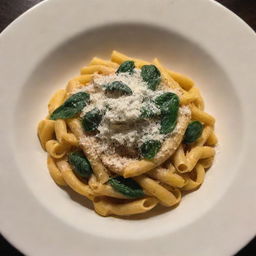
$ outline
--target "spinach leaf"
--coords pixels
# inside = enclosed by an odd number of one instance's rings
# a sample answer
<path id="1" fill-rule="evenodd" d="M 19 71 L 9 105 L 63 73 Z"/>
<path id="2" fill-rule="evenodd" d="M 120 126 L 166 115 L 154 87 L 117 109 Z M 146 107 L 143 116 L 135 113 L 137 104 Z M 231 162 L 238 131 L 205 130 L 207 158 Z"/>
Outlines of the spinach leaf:
<path id="1" fill-rule="evenodd" d="M 95 108 L 90 111 L 86 113 L 82 120 L 82 125 L 85 131 L 95 131 L 99 125 L 102 119 L 102 114 L 98 108 Z"/>
<path id="2" fill-rule="evenodd" d="M 203 129 L 203 125 L 198 121 L 192 121 L 188 126 L 185 133 L 183 141 L 186 145 L 187 144 L 191 143 L 197 140 L 202 134 Z"/>
<path id="3" fill-rule="evenodd" d="M 176 94 L 170 92 L 166 92 L 155 98 L 154 102 L 160 107 L 166 102 L 171 100 Z"/>
<path id="4" fill-rule="evenodd" d="M 155 65 L 143 65 L 141 69 L 141 76 L 143 80 L 147 83 L 149 89 L 154 90 L 152 91 L 156 90 L 157 85 L 160 83 L 161 79 L 161 74 L 160 72 Z"/>
<path id="5" fill-rule="evenodd" d="M 174 94 L 171 99 L 163 103 L 160 108 L 161 110 L 161 124 L 160 133 L 163 134 L 167 134 L 173 131 L 176 126 L 177 122 L 179 106 L 179 100 L 178 96 Z"/>
<path id="6" fill-rule="evenodd" d="M 84 152 L 78 151 L 73 152 L 69 153 L 68 157 L 68 161 L 72 167 L 75 173 L 81 177 L 85 178 L 89 178 L 90 177 L 92 173 L 92 169 L 90 163 L 83 153 Z"/>
<path id="7" fill-rule="evenodd" d="M 133 92 L 132 91 L 127 85 L 120 81 L 114 81 L 114 82 L 107 84 L 104 86 L 106 92 L 112 93 L 115 92 L 120 94 L 121 95 L 131 95 Z"/>
<path id="8" fill-rule="evenodd" d="M 52 120 L 61 119 L 65 119 L 74 117 L 77 113 L 81 112 L 82 109 L 88 104 L 90 97 L 91 96 L 87 93 L 83 92 L 79 92 L 79 93 L 74 94 L 70 97 L 59 107 L 51 114 L 50 119 Z"/>
<path id="9" fill-rule="evenodd" d="M 149 140 L 145 142 L 144 142 L 140 148 L 140 152 L 143 158 L 148 159 L 153 159 L 160 149 L 161 145 L 160 141 L 156 140 Z"/>
<path id="10" fill-rule="evenodd" d="M 126 179 L 121 176 L 119 176 L 109 179 L 108 183 L 112 186 L 114 190 L 130 198 L 136 198 L 144 196 L 144 193 L 142 189 L 137 182 L 130 178 L 126 178 Z"/>
<path id="11" fill-rule="evenodd" d="M 124 73 L 129 72 L 129 74 L 132 74 L 134 70 L 135 66 L 134 61 L 124 61 L 119 67 L 116 72 L 117 74 L 120 73 Z"/>

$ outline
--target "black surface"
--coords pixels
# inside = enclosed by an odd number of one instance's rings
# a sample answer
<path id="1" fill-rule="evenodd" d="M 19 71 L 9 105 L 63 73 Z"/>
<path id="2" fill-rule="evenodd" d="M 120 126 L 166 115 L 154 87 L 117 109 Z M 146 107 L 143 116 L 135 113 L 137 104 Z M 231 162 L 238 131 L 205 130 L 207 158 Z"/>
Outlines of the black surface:
<path id="1" fill-rule="evenodd" d="M 42 0 L 0 0 L 0 32 L 15 19 L 25 11 Z M 217 0 L 222 4 L 234 12 L 250 25 L 256 31 L 256 0 Z M 21 256 L 24 255 L 17 250 L 5 240 L 3 236 L 0 236 L 0 256 Z M 254 238 L 249 244 L 234 256 L 256 256 L 256 238 Z M 196 255 L 189 255 L 191 256 L 197 256 Z"/>

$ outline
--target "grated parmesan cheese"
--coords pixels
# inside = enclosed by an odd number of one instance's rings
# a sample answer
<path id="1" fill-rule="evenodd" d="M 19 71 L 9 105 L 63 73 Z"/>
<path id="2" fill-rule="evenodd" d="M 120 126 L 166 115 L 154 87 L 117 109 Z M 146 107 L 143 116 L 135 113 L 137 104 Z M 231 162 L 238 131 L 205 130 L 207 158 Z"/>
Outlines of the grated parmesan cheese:
<path id="1" fill-rule="evenodd" d="M 123 73 L 104 75 L 95 74 L 93 81 L 87 86 L 78 90 L 90 93 L 90 104 L 85 107 L 82 111 L 81 116 L 82 117 L 89 111 L 96 107 L 100 110 L 104 112 L 103 118 L 98 128 L 98 132 L 95 137 L 101 142 L 99 151 L 103 152 L 114 153 L 116 148 L 120 146 L 131 152 L 138 150 L 139 146 L 148 140 L 158 140 L 162 143 L 166 137 L 171 135 L 166 135 L 160 134 L 160 121 L 152 119 L 148 120 L 141 120 L 141 108 L 144 106 L 160 114 L 160 110 L 152 102 L 153 99 L 158 96 L 167 91 L 179 94 L 179 92 L 174 91 L 162 84 L 160 84 L 159 89 L 155 91 L 148 89 L 147 85 L 141 77 L 139 69 L 135 69 L 133 74 Z M 104 85 L 115 81 L 119 81 L 127 85 L 132 91 L 132 95 L 126 95 L 116 98 L 104 93 Z M 190 114 L 190 110 L 186 107 L 182 107 L 178 112 L 185 114 Z M 178 124 L 173 132 L 178 134 L 179 130 Z"/>

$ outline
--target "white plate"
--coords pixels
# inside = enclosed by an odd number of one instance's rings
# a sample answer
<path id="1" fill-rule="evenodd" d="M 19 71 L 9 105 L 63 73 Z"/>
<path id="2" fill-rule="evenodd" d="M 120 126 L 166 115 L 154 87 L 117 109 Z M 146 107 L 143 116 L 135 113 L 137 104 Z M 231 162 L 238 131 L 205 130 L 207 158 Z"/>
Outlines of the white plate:
<path id="1" fill-rule="evenodd" d="M 254 163 L 255 157 L 255 99 L 256 35 L 243 21 L 214 1 L 198 0 L 107 0 L 52 0 L 46 1 L 25 13 L 13 23 L 1 35 L 0 44 L 1 100 L 1 124 L 0 128 L 1 148 L 1 167 L 0 190 L 1 199 L 0 220 L 1 230 L 4 236 L 27 255 L 106 255 L 179 255 L 194 255 L 201 256 L 230 255 L 236 252 L 252 238 L 255 233 L 255 185 L 256 175 Z M 157 56 L 167 65 L 192 77 L 198 84 L 206 100 L 207 110 L 217 118 L 217 132 L 220 144 L 216 162 L 207 174 L 205 183 L 199 190 L 184 197 L 179 207 L 171 211 L 156 214 L 150 218 L 133 220 L 98 217 L 83 198 L 67 192 L 56 186 L 49 176 L 46 166 L 46 155 L 40 148 L 36 135 L 37 122 L 45 116 L 48 99 L 55 89 L 64 87 L 69 78 L 78 74 L 79 68 L 87 63 L 92 56 L 109 57 L 111 49 L 117 49 L 129 55 L 149 59 Z"/>

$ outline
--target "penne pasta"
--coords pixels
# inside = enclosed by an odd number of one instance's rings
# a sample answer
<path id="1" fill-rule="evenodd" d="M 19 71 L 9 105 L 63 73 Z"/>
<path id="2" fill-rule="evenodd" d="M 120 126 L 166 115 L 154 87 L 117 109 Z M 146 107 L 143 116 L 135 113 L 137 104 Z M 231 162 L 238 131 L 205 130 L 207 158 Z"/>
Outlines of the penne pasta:
<path id="1" fill-rule="evenodd" d="M 80 71 L 81 75 L 87 75 L 96 73 L 100 74 L 104 74 L 107 75 L 115 72 L 115 69 L 110 67 L 108 67 L 101 65 L 91 65 L 93 66 L 83 67 Z"/>
<path id="2" fill-rule="evenodd" d="M 201 146 L 205 145 L 207 140 L 208 140 L 209 136 L 211 135 L 213 130 L 212 127 L 208 126 L 205 126 L 202 133 L 201 137 L 197 139 L 197 141 L 193 143 L 193 147 L 200 146 Z"/>
<path id="3" fill-rule="evenodd" d="M 214 132 L 212 131 L 208 138 L 206 142 L 207 145 L 212 146 L 216 146 L 218 142 L 218 140 Z"/>
<path id="4" fill-rule="evenodd" d="M 46 142 L 46 150 L 49 154 L 51 156 L 54 158 L 59 159 L 65 156 L 68 151 L 70 148 L 70 146 L 65 144 L 62 144 L 55 140 L 50 140 Z"/>
<path id="5" fill-rule="evenodd" d="M 107 67 L 114 68 L 114 69 L 118 68 L 119 65 L 118 64 L 111 61 L 107 61 L 96 57 L 94 57 L 89 64 L 90 65 L 102 65 Z"/>
<path id="6" fill-rule="evenodd" d="M 59 119 L 55 121 L 55 131 L 56 137 L 59 143 L 66 144 L 70 144 L 72 146 L 79 146 L 78 140 L 77 139 L 74 134 L 70 133 L 67 132 L 67 127 L 66 123 L 63 119 Z"/>
<path id="7" fill-rule="evenodd" d="M 204 167 L 206 169 L 210 168 L 212 166 L 214 159 L 214 157 L 208 157 L 210 158 L 201 159 L 198 163 Z"/>
<path id="8" fill-rule="evenodd" d="M 81 89 L 84 85 L 77 80 L 75 79 L 71 80 L 70 80 L 67 85 L 66 87 L 66 91 L 68 95 L 71 95 L 73 91 L 74 92 L 76 90 Z"/>
<path id="9" fill-rule="evenodd" d="M 193 80 L 188 77 L 185 76 L 185 75 L 175 72 L 171 70 L 168 70 L 169 75 L 179 84 L 182 88 L 183 89 L 187 91 L 189 91 L 194 85 L 194 84 Z"/>
<path id="10" fill-rule="evenodd" d="M 181 176 L 179 174 L 175 173 L 170 169 L 167 169 L 159 167 L 147 173 L 148 176 L 156 180 L 158 180 L 162 183 L 169 185 L 173 187 L 181 188 L 182 187 L 185 185 L 185 179 Z"/>
<path id="11" fill-rule="evenodd" d="M 119 52 L 115 51 L 113 51 L 111 57 L 111 61 L 116 63 L 120 64 L 125 61 L 130 60 L 134 61 L 135 62 L 135 66 L 138 68 L 140 68 L 145 65 L 149 65 L 150 63 L 139 59 L 131 58 Z"/>
<path id="12" fill-rule="evenodd" d="M 175 167 L 180 173 L 183 173 L 188 171 L 188 166 L 187 159 L 184 152 L 183 146 L 181 143 L 180 145 L 177 149 L 172 157 L 172 160 Z"/>
<path id="13" fill-rule="evenodd" d="M 83 182 L 82 182 L 76 177 L 67 161 L 63 160 L 60 160 L 56 162 L 57 165 L 62 174 L 63 179 L 65 180 L 66 184 L 76 192 L 87 197 L 88 199 L 93 200 L 94 196 L 93 192 L 89 186 Z"/>
<path id="14" fill-rule="evenodd" d="M 48 154 L 47 163 L 48 169 L 51 176 L 55 183 L 61 186 L 67 185 L 66 184 L 66 183 L 62 176 L 62 174 L 56 165 L 56 164 L 53 158 L 49 155 Z"/>
<path id="15" fill-rule="evenodd" d="M 90 178 L 88 183 L 90 187 L 95 195 L 96 196 L 106 196 L 114 198 L 125 199 L 130 199 L 130 198 L 122 194 L 115 191 L 111 186 L 107 184 L 103 184 L 97 181 L 96 177 L 93 174 Z"/>
<path id="16" fill-rule="evenodd" d="M 116 203 L 106 198 L 100 198 L 96 197 L 93 202 L 95 209 L 95 210 L 99 215 L 104 216 L 116 215 L 119 216 L 127 216 L 137 214 L 144 213 L 150 210 L 156 206 L 158 202 L 155 198 L 147 197 L 148 198 L 139 199 L 134 201 L 122 203 Z"/>
<path id="17" fill-rule="evenodd" d="M 65 99 L 66 94 L 66 90 L 60 89 L 62 90 L 55 91 L 57 92 L 53 95 L 48 104 L 48 110 L 49 114 L 50 114 L 61 105 L 62 105 Z"/>
<path id="18" fill-rule="evenodd" d="M 75 79 L 72 79 L 84 85 L 88 84 L 91 80 L 92 80 L 93 76 L 92 74 L 84 74 L 86 75 L 81 75 L 77 77 L 73 78 Z"/>
<path id="19" fill-rule="evenodd" d="M 37 130 L 38 137 L 40 141 L 41 145 L 44 150 L 46 150 L 46 145 L 47 141 L 51 140 L 55 138 L 55 128 L 54 130 L 55 125 L 55 121 L 51 120 L 43 120 L 39 122 Z"/>
<path id="20" fill-rule="evenodd" d="M 169 75 L 168 70 L 163 67 L 163 66 L 156 57 L 153 61 L 153 65 L 154 63 L 159 70 L 160 70 L 163 77 L 167 82 L 167 83 L 171 88 L 175 89 L 182 90 L 182 89 L 178 83 Z"/>
<path id="21" fill-rule="evenodd" d="M 183 105 L 187 105 L 191 103 L 194 103 L 196 107 L 197 107 L 201 110 L 204 110 L 204 102 L 197 87 L 193 87 L 192 89 L 187 92 L 186 92 L 181 96 L 180 100 L 180 104 Z"/>
<path id="22" fill-rule="evenodd" d="M 196 178 L 194 181 L 192 178 L 188 177 L 187 178 L 185 186 L 181 189 L 186 191 L 195 189 L 199 187 L 203 182 L 205 177 L 205 171 L 203 165 L 199 164 L 198 163 L 195 167 L 195 170 Z"/>
<path id="23" fill-rule="evenodd" d="M 178 200 L 173 193 L 169 191 L 154 180 L 150 178 L 143 175 L 135 177 L 134 178 L 135 180 L 148 194 L 153 196 L 157 198 L 161 204 L 162 204 L 169 207 L 174 205 L 178 203 Z"/>
<path id="24" fill-rule="evenodd" d="M 214 125 L 215 121 L 214 117 L 213 117 L 207 113 L 201 110 L 195 106 L 193 105 L 190 106 L 192 115 L 192 119 L 197 120 L 207 125 L 212 126 Z"/>
<path id="25" fill-rule="evenodd" d="M 204 146 L 197 146 L 199 147 L 192 148 L 190 152 L 188 152 L 186 156 L 187 158 L 188 167 L 188 171 L 191 171 L 195 166 L 200 159 L 203 159 L 212 157 L 215 155 L 215 151 L 212 147 Z"/>

